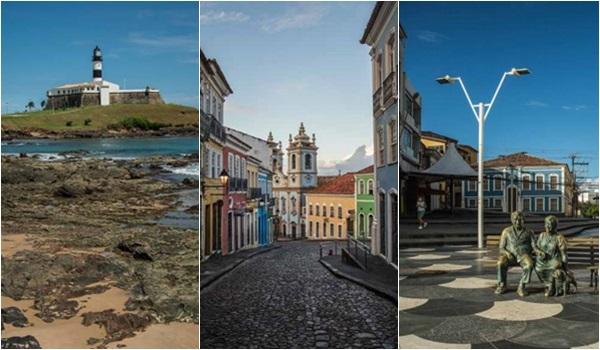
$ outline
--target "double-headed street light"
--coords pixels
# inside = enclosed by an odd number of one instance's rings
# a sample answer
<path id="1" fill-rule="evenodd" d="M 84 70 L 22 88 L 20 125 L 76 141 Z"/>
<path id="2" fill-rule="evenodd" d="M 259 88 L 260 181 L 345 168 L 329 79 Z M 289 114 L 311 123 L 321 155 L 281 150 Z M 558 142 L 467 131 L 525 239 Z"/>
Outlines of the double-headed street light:
<path id="1" fill-rule="evenodd" d="M 483 209 L 484 211 L 483 198 L 483 154 L 484 150 L 483 146 L 484 134 L 484 123 L 487 118 L 500 89 L 506 77 L 510 75 L 515 76 L 521 76 L 531 74 L 528 68 L 513 68 L 509 71 L 504 73 L 495 91 L 490 103 L 483 103 L 473 104 L 467 91 L 460 77 L 454 77 L 446 75 L 435 80 L 440 84 L 450 84 L 457 81 L 459 82 L 478 123 L 479 128 L 478 147 L 478 248 L 483 248 L 484 224 Z"/>

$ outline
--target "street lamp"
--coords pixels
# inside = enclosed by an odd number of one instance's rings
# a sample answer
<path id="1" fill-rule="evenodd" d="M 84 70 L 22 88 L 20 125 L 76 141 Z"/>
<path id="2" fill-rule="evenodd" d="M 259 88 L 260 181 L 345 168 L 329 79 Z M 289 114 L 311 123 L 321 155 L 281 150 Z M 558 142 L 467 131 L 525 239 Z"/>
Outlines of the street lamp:
<path id="1" fill-rule="evenodd" d="M 468 102 L 470 107 L 474 114 L 479 126 L 478 149 L 478 248 L 483 248 L 483 236 L 484 224 L 483 211 L 484 207 L 483 202 L 483 154 L 484 150 L 483 146 L 484 134 L 484 123 L 487 118 L 499 91 L 507 75 L 508 76 L 520 76 L 527 75 L 531 73 L 528 68 L 513 68 L 509 71 L 504 73 L 495 91 L 490 103 L 483 103 L 473 104 L 467 91 L 460 77 L 454 77 L 446 75 L 435 80 L 440 84 L 451 84 L 457 81 L 459 82 Z"/>
<path id="2" fill-rule="evenodd" d="M 227 184 L 229 177 L 227 171 L 224 169 L 223 169 L 220 174 L 219 176 L 221 184 L 224 186 Z"/>

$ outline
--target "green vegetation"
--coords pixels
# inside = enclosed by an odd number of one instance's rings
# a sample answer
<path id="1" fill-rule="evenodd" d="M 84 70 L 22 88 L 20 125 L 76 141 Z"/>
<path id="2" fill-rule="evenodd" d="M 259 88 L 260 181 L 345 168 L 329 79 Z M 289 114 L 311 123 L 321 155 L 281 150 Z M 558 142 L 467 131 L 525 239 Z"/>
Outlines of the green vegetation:
<path id="1" fill-rule="evenodd" d="M 149 128 L 155 124 L 163 126 L 171 125 L 198 126 L 199 122 L 199 112 L 196 108 L 172 104 L 115 104 L 107 106 L 93 106 L 60 110 L 43 110 L 22 114 L 2 115 L 1 122 L 3 129 L 41 129 L 57 131 L 64 130 L 99 130 L 117 126 L 124 126 L 123 121 L 132 118 L 140 118 L 148 121 Z M 73 122 L 71 126 L 65 125 L 69 121 Z"/>
<path id="2" fill-rule="evenodd" d="M 581 204 L 581 212 L 583 216 L 593 218 L 598 217 L 599 214 L 599 210 L 598 203 L 588 202 L 586 202 Z"/>
<path id="3" fill-rule="evenodd" d="M 147 119 L 143 117 L 127 117 L 120 122 L 117 126 L 125 128 L 129 130 L 131 129 L 148 130 L 157 130 L 163 127 L 171 126 L 171 124 L 167 124 L 152 122 Z"/>

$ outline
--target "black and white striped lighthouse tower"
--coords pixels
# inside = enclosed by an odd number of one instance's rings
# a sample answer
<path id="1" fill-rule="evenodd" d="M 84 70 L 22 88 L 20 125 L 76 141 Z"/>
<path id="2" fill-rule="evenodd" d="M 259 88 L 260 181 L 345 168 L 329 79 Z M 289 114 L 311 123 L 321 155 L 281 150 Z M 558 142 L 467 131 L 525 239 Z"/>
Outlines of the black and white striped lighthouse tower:
<path id="1" fill-rule="evenodd" d="M 93 56 L 92 60 L 93 64 L 93 81 L 96 82 L 101 83 L 102 81 L 102 57 L 100 48 L 97 45 L 93 51 Z"/>

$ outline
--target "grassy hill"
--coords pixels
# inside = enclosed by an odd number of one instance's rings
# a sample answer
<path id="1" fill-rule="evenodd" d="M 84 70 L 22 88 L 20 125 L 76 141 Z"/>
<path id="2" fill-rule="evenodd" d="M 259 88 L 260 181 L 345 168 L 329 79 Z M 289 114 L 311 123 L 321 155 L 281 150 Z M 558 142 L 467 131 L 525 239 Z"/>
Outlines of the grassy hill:
<path id="1" fill-rule="evenodd" d="M 187 126 L 199 124 L 199 113 L 196 108 L 172 104 L 116 104 L 107 106 L 92 106 L 62 110 L 47 110 L 7 115 L 2 115 L 1 121 L 2 129 L 24 130 L 29 129 L 42 129 L 56 131 L 90 131 L 104 129 L 111 125 L 117 124 L 129 117 L 145 118 L 152 123 L 169 124 L 173 126 Z M 85 125 L 85 119 L 90 119 L 89 125 Z M 66 126 L 69 121 L 72 126 Z"/>

